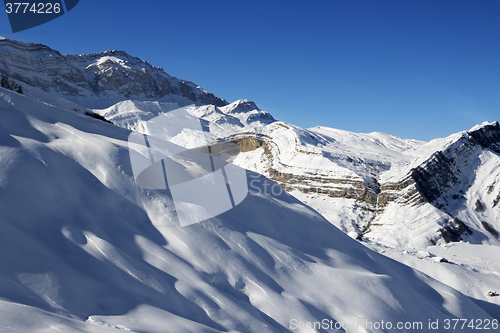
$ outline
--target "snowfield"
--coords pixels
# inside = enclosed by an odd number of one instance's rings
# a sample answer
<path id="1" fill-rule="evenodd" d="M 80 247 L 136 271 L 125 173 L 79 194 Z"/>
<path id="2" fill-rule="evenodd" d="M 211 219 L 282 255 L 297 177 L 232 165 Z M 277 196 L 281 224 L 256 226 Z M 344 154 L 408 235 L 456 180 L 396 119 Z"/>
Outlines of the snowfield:
<path id="1" fill-rule="evenodd" d="M 0 332 L 277 332 L 381 332 L 392 331 L 379 323 L 423 322 L 422 331 L 429 331 L 428 322 L 455 318 L 493 320 L 496 307 L 485 310 L 469 297 L 419 271 L 373 251 L 346 235 L 315 211 L 284 191 L 268 192 L 275 183 L 261 175 L 248 171 L 249 194 L 242 204 L 220 216 L 192 226 L 180 228 L 168 191 L 141 189 L 134 184 L 126 140 L 131 131 L 2 89 L 0 93 L 0 302 Z M 309 329 L 306 324 L 323 321 L 332 323 L 328 329 Z M 373 327 L 345 324 L 362 322 Z"/>

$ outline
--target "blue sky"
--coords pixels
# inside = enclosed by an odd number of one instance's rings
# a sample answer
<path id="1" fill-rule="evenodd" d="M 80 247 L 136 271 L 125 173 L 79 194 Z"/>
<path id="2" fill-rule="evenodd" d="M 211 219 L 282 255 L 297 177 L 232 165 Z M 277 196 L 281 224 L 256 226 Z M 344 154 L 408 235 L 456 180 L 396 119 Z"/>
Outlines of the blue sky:
<path id="1" fill-rule="evenodd" d="M 218 96 L 231 101 L 242 98 L 251 99 L 278 119 L 304 127 L 325 126 L 359 132 L 384 132 L 407 138 L 427 140 L 468 129 L 479 122 L 500 120 L 500 1 L 388 0 L 275 1 L 205 0 L 180 1 L 80 0 L 79 4 L 67 14 L 53 21 L 32 29 L 14 34 L 10 30 L 6 14 L 0 19 L 0 35 L 26 42 L 39 42 L 65 53 L 89 53 L 112 49 L 124 50 L 164 69 L 167 73 L 196 83 Z"/>

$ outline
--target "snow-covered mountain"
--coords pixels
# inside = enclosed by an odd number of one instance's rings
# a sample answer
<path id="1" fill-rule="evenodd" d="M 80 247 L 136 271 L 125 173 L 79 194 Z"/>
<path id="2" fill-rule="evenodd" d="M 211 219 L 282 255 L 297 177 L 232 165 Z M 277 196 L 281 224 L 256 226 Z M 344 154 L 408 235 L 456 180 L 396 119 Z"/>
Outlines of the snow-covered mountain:
<path id="1" fill-rule="evenodd" d="M 486 122 L 464 132 L 455 134 L 447 138 L 434 140 L 422 147 L 418 154 L 408 165 L 398 170 L 390 170 L 381 177 L 382 184 L 379 202 L 380 210 L 384 210 L 386 217 L 382 216 L 373 223 L 382 224 L 367 234 L 376 239 L 381 234 L 389 235 L 394 233 L 391 229 L 405 227 L 407 218 L 402 218 L 406 207 L 422 208 L 421 213 L 414 215 L 412 220 L 420 220 L 418 224 L 414 222 L 415 234 L 420 235 L 421 241 L 425 238 L 432 244 L 443 242 L 455 242 L 464 239 L 471 243 L 499 245 L 500 211 L 498 204 L 500 193 L 500 129 L 498 122 L 490 123 Z M 411 231 L 405 238 L 396 237 L 411 245 Z"/>
<path id="2" fill-rule="evenodd" d="M 275 121 L 273 117 L 268 112 L 260 110 L 253 102 L 246 100 L 238 100 L 223 107 L 219 107 L 212 105 L 192 106 L 189 110 L 195 116 L 203 120 L 210 129 L 210 132 L 218 134 L 213 138 L 225 137 L 232 133 L 238 132 L 248 128 L 262 127 Z M 146 122 L 162 113 L 171 111 L 180 107 L 179 103 L 167 103 L 155 101 L 147 101 L 128 100 L 117 103 L 107 109 L 93 109 L 98 113 L 115 124 L 122 127 L 133 130 L 140 130 Z"/>
<path id="3" fill-rule="evenodd" d="M 500 290 L 499 274 L 500 186 L 500 124 L 484 123 L 450 137 L 426 142 L 408 140 L 381 133 L 361 134 L 323 127 L 305 129 L 279 121 L 247 99 L 229 103 L 123 52 L 107 52 L 82 56 L 63 56 L 46 46 L 5 40 L 0 40 L 0 69 L 24 87 L 25 96 L 0 88 L 0 312 L 0 331 L 11 332 L 169 332 L 388 332 L 396 330 L 380 324 L 414 323 L 398 332 L 433 331 L 428 325 L 438 320 L 442 332 L 447 318 L 492 321 L 500 318 L 500 298 L 485 296 L 488 291 Z M 214 146 L 231 141 L 242 151 L 232 162 L 247 169 L 249 195 L 239 206 L 223 214 L 192 226 L 180 227 L 170 190 L 145 190 L 135 185 L 127 139 L 132 130 L 149 135 L 149 120 L 185 105 L 191 115 L 200 119 L 202 131 L 185 131 L 176 138 L 187 147 L 194 146 L 201 135 Z M 84 115 L 94 112 L 113 122 L 115 126 Z M 173 90 L 158 90 L 163 79 L 169 80 Z M 186 95 L 180 89 L 183 83 L 194 90 Z M 330 324 L 314 328 L 306 327 L 324 320 Z M 469 325 L 464 332 L 477 331 Z"/>
<path id="4" fill-rule="evenodd" d="M 147 62 L 132 56 L 123 51 L 107 51 L 98 53 L 81 55 L 62 55 L 57 51 L 41 44 L 24 43 L 0 37 L 0 71 L 21 82 L 89 108 L 102 107 L 108 107 L 118 102 L 126 99 L 145 100 L 161 100 L 186 104 L 193 102 L 221 106 L 227 105 L 226 101 L 217 97 L 191 82 L 175 78 L 164 72 L 162 68 L 153 66 Z"/>
<path id="5" fill-rule="evenodd" d="M 134 184 L 127 148 L 127 130 L 2 89 L 0 93 L 0 221 L 1 225 L 0 320 L 2 331 L 43 332 L 106 332 L 126 330 L 138 332 L 289 332 L 306 332 L 305 323 L 326 320 L 333 323 L 366 322 L 423 322 L 465 317 L 494 320 L 491 316 L 464 295 L 410 268 L 376 253 L 344 234 L 320 215 L 285 192 L 266 194 L 265 187 L 273 182 L 260 175 L 249 172 L 249 180 L 253 181 L 249 195 L 242 204 L 220 216 L 190 227 L 179 228 L 169 193 L 159 190 L 142 190 Z M 345 330 L 349 332 L 367 332 L 362 324 Z M 302 329 L 293 329 L 300 322 Z M 384 328 L 369 331 L 384 332 Z"/>
<path id="6" fill-rule="evenodd" d="M 498 206 L 500 191 L 500 170 L 499 165 L 500 127 L 498 122 L 481 124 L 467 131 L 427 143 L 403 139 L 381 133 L 359 134 L 326 128 L 304 129 L 280 122 L 275 122 L 265 127 L 256 129 L 256 133 L 243 133 L 229 139 L 239 142 L 258 139 L 254 150 L 241 154 L 236 162 L 249 169 L 257 171 L 280 183 L 288 191 L 320 212 L 332 222 L 347 233 L 398 246 L 424 246 L 464 239 L 476 243 L 499 244 L 500 216 Z"/>

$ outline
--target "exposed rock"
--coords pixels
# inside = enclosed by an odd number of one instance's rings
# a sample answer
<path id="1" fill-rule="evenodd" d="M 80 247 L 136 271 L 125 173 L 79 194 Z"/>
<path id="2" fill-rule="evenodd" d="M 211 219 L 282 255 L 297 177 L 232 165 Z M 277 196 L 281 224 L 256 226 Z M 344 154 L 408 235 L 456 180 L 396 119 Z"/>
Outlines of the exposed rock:
<path id="1" fill-rule="evenodd" d="M 57 95 L 63 95 L 66 99 L 78 102 L 87 107 L 95 107 L 91 105 L 84 105 L 87 97 L 97 97 L 104 101 L 110 97 L 111 104 L 102 107 L 108 107 L 120 100 L 137 98 L 142 99 L 159 99 L 169 95 L 181 96 L 195 102 L 223 106 L 228 104 L 225 100 L 218 98 L 191 82 L 178 79 L 165 73 L 162 68 L 153 66 L 147 62 L 132 56 L 123 51 L 108 51 L 85 55 L 62 55 L 57 51 L 41 44 L 24 43 L 3 38 L 0 42 L 0 72 L 29 85 Z"/>
<path id="2" fill-rule="evenodd" d="M 440 232 L 441 236 L 446 243 L 453 242 L 458 242 L 462 240 L 464 236 L 471 235 L 473 234 L 472 230 L 460 220 L 458 218 L 454 218 L 451 222 L 447 220 L 447 225 L 437 231 Z"/>
<path id="3" fill-rule="evenodd" d="M 231 137 L 225 138 L 226 141 L 236 143 L 242 152 L 252 151 L 259 148 L 263 148 L 264 155 L 268 161 L 268 166 L 266 176 L 280 184 L 284 190 L 289 191 L 295 189 L 305 193 L 313 193 L 324 194 L 333 197 L 355 199 L 363 201 L 375 206 L 377 202 L 378 188 L 375 189 L 367 185 L 363 179 L 359 177 L 353 177 L 333 178 L 319 174 L 298 175 L 279 171 L 272 165 L 280 163 L 278 158 L 275 154 L 279 149 L 269 136 L 250 133 L 243 133 Z M 287 169 L 287 166 L 281 163 L 280 170 Z M 277 126 L 287 126 L 282 123 Z"/>
<path id="4" fill-rule="evenodd" d="M 475 203 L 475 208 L 473 209 L 477 212 L 482 212 L 486 209 L 485 208 L 482 202 L 478 199 L 477 199 Z"/>
<path id="5" fill-rule="evenodd" d="M 248 137 L 243 137 L 235 139 L 234 138 L 234 142 L 240 147 L 241 152 L 246 152 L 256 150 L 256 149 L 261 147 L 266 148 L 266 143 L 263 137 L 259 138 L 250 136 Z"/>
<path id="6" fill-rule="evenodd" d="M 500 200 L 500 192 L 494 200 L 493 199 L 492 206 L 495 207 L 499 204 Z"/>
<path id="7" fill-rule="evenodd" d="M 368 216 L 364 226 L 356 225 L 366 235 L 382 225 L 375 216 L 382 216 L 388 204 L 392 202 L 402 205 L 418 206 L 429 203 L 447 214 L 448 200 L 458 200 L 466 202 L 465 193 L 468 183 L 463 180 L 469 178 L 469 165 L 478 159 L 484 149 L 496 149 L 499 128 L 497 123 L 480 126 L 444 142 L 442 149 L 434 152 L 429 157 L 418 164 L 409 167 L 406 175 L 399 180 L 394 179 L 378 184 L 377 173 L 387 169 L 385 165 L 377 165 L 376 161 L 366 161 L 348 153 L 331 156 L 313 149 L 322 142 L 317 133 L 300 132 L 291 125 L 276 121 L 264 134 L 244 133 L 226 139 L 236 143 L 242 152 L 249 152 L 262 148 L 260 172 L 277 182 L 287 191 L 298 191 L 318 197 L 325 197 L 353 199 L 363 203 L 363 208 L 376 213 Z M 434 231 L 440 236 L 428 238 L 431 244 L 437 244 L 441 238 L 445 243 L 462 241 L 474 233 L 468 225 L 469 221 L 462 221 L 454 217 L 443 226 L 437 220 Z M 289 165 L 282 161 L 291 159 L 283 158 L 284 152 L 288 155 L 308 155 L 317 160 L 316 155 L 323 154 L 326 163 L 330 161 L 349 170 L 360 170 L 360 173 L 328 173 L 319 168 Z M 482 213 L 487 208 L 481 200 L 476 200 L 471 208 Z M 491 226 L 483 224 L 484 228 L 494 236 L 496 231 Z M 370 177 L 370 166 L 375 170 Z M 242 106 L 251 104 L 243 101 Z M 304 140 L 312 144 L 304 144 Z M 245 109 L 252 109 L 252 105 Z"/>
<path id="8" fill-rule="evenodd" d="M 485 229 L 486 230 L 492 234 L 494 236 L 498 238 L 500 238 L 500 233 L 498 231 L 485 221 L 482 221 L 481 223 Z"/>
<path id="9" fill-rule="evenodd" d="M 467 132 L 471 139 L 482 147 L 489 149 L 496 153 L 500 153 L 500 126 L 497 120 L 493 123 L 485 125 L 482 124 L 475 127 Z"/>
<path id="10" fill-rule="evenodd" d="M 382 184 L 378 200 L 379 208 L 383 208 L 387 203 L 397 200 L 411 204 L 417 204 L 425 202 L 433 203 L 445 193 L 456 185 L 460 178 L 466 165 L 465 161 L 470 157 L 484 149 L 489 149 L 500 154 L 500 127 L 497 121 L 493 123 L 476 127 L 465 133 L 454 142 L 450 144 L 442 150 L 436 152 L 428 159 L 420 165 L 412 169 L 408 175 L 398 182 Z M 453 199 L 458 199 L 461 197 L 457 194 Z"/>
<path id="11" fill-rule="evenodd" d="M 426 201 L 426 200 L 419 188 L 413 177 L 409 176 L 396 183 L 386 183 L 382 184 L 380 188 L 380 192 L 377 198 L 377 210 L 382 211 L 387 204 L 391 202 L 395 202 L 407 204 L 414 205 L 420 204 Z"/>

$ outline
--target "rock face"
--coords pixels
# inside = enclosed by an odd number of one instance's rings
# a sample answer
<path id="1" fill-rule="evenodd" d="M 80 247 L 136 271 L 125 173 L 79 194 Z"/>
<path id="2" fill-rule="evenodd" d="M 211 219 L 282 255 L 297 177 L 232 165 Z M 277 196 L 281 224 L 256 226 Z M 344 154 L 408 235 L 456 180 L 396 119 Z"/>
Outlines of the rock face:
<path id="1" fill-rule="evenodd" d="M 345 205 L 347 200 L 352 203 L 350 217 L 331 214 L 330 221 L 346 231 L 364 233 L 366 237 L 378 238 L 385 228 L 405 228 L 406 222 L 418 230 L 420 222 L 428 230 L 422 241 L 432 244 L 465 240 L 478 241 L 484 236 L 497 238 L 495 231 L 500 227 L 500 208 L 493 211 L 500 200 L 500 167 L 496 159 L 500 159 L 500 128 L 498 123 L 485 123 L 445 139 L 439 139 L 427 144 L 392 138 L 373 138 L 374 134 L 333 133 L 319 129 L 304 130 L 289 124 L 275 122 L 256 133 L 242 133 L 225 139 L 237 144 L 246 158 L 241 158 L 240 163 L 249 169 L 257 171 L 279 183 L 283 189 L 290 192 L 327 216 L 338 205 Z M 365 211 L 364 218 L 354 217 L 354 209 Z M 483 175 L 487 175 L 489 184 L 480 179 Z M 406 211 L 415 215 L 410 217 L 400 212 Z M 400 222 L 392 222 L 395 215 Z M 362 149 L 373 152 L 367 154 Z M 325 209 L 324 201 L 329 203 Z"/>
<path id="2" fill-rule="evenodd" d="M 356 199 L 377 206 L 377 197 L 380 192 L 380 186 L 376 176 L 390 167 L 390 163 L 384 159 L 376 160 L 368 158 L 364 159 L 344 153 L 340 154 L 328 151 L 328 145 L 332 144 L 332 139 L 324 137 L 317 133 L 280 122 L 275 122 L 264 129 L 259 133 L 243 133 L 226 138 L 239 145 L 242 152 L 247 152 L 262 148 L 263 170 L 265 175 L 281 184 L 283 188 L 289 191 L 297 190 L 306 193 L 321 193 L 332 197 Z M 301 161 L 298 166 L 297 160 Z"/>
<path id="3" fill-rule="evenodd" d="M 428 159 L 412 168 L 402 179 L 395 183 L 386 183 L 382 185 L 380 194 L 379 205 L 384 206 L 388 203 L 403 198 L 407 199 L 402 201 L 411 204 L 416 204 L 426 202 L 433 203 L 445 193 L 457 185 L 462 179 L 467 171 L 470 170 L 469 165 L 477 160 L 479 154 L 485 149 L 500 155 L 500 127 L 498 122 L 494 122 L 479 126 L 465 132 L 441 150 L 434 152 Z"/>
<path id="4" fill-rule="evenodd" d="M 436 230 L 434 234 L 428 233 L 427 238 L 432 245 L 442 241 L 446 243 L 466 240 L 479 243 L 487 239 L 494 242 L 497 237 L 496 229 L 500 224 L 500 210 L 495 209 L 495 193 L 500 190 L 498 183 L 500 179 L 500 127 L 498 122 L 480 124 L 470 130 L 431 142 L 426 146 L 433 148 L 415 159 L 400 171 L 392 170 L 382 179 L 381 191 L 378 197 L 377 211 L 380 215 L 375 220 L 375 225 L 368 234 L 381 235 L 376 229 L 387 230 L 386 215 L 394 215 L 395 207 L 412 206 L 417 210 L 426 211 L 417 218 L 422 220 L 422 225 L 426 224 Z M 391 173 L 400 177 L 389 177 Z M 391 202 L 397 205 L 390 206 Z"/>
<path id="5" fill-rule="evenodd" d="M 281 161 L 280 148 L 273 139 L 272 136 L 262 134 L 242 133 L 223 140 L 237 144 L 241 152 L 251 152 L 259 148 L 262 148 L 264 164 L 265 166 L 264 174 L 269 178 L 277 182 L 284 190 L 289 191 L 297 190 L 306 193 L 316 193 L 326 195 L 330 197 L 345 198 L 360 200 L 375 205 L 377 196 L 375 190 L 371 188 L 359 177 L 353 175 L 340 178 L 336 178 L 326 173 L 322 174 L 314 172 L 311 170 L 302 170 L 303 172 L 296 172 L 293 165 L 286 164 Z"/>
<path id="6" fill-rule="evenodd" d="M 377 197 L 377 210 L 382 211 L 385 206 L 391 202 L 396 202 L 400 203 L 413 205 L 418 204 L 425 202 L 425 200 L 418 188 L 418 187 L 411 175 L 404 178 L 399 182 L 395 183 L 385 183 L 380 187 L 380 191 Z"/>
<path id="7" fill-rule="evenodd" d="M 414 141 L 402 139 L 379 133 L 365 134 L 357 134 L 349 132 L 323 128 L 305 129 L 281 122 L 274 122 L 254 132 L 241 133 L 224 139 L 235 143 L 239 146 L 242 154 L 236 159 L 235 163 L 258 172 L 275 181 L 285 190 L 321 213 L 342 230 L 346 232 L 354 232 L 359 235 L 366 229 L 376 213 L 377 199 L 380 189 L 378 175 L 391 167 L 390 161 L 395 161 L 400 164 L 407 160 L 399 161 L 399 152 L 422 143 Z"/>
<path id="8" fill-rule="evenodd" d="M 57 51 L 41 44 L 24 43 L 6 39 L 0 39 L 0 72 L 21 82 L 88 107 L 108 107 L 121 100 L 132 99 L 144 99 L 157 100 L 169 96 L 179 96 L 194 102 L 219 106 L 228 105 L 226 101 L 217 97 L 191 82 L 175 78 L 164 72 L 162 68 L 153 66 L 147 62 L 121 51 L 108 51 L 85 55 L 62 55 Z M 96 99 L 101 102 L 96 104 Z"/>

